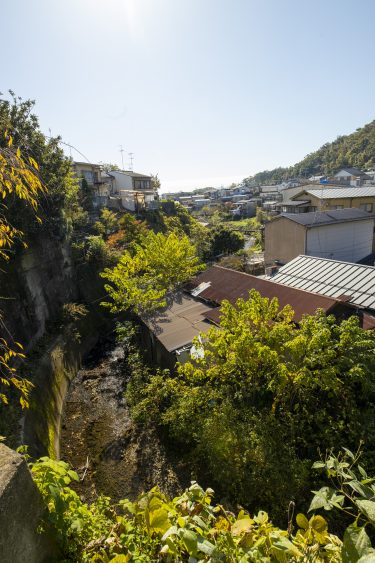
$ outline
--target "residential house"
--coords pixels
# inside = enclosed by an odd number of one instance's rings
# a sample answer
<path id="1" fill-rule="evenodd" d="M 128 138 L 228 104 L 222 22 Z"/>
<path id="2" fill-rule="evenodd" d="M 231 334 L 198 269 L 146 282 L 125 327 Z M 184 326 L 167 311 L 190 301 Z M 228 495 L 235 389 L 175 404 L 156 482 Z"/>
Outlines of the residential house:
<path id="1" fill-rule="evenodd" d="M 308 211 L 340 209 L 347 208 L 358 208 L 371 213 L 375 211 L 375 186 L 357 187 L 324 187 L 314 185 L 310 187 L 305 187 L 303 191 L 291 197 L 291 201 L 302 201 Z"/>
<path id="2" fill-rule="evenodd" d="M 265 262 L 267 266 L 276 263 L 285 264 L 300 254 L 357 262 L 372 252 L 375 215 L 371 215 L 365 211 L 357 208 L 302 213 L 282 214 L 265 224 Z"/>
<path id="3" fill-rule="evenodd" d="M 316 293 L 320 295 L 342 300 L 358 310 L 362 321 L 363 328 L 375 328 L 375 302 L 375 267 L 361 264 L 356 264 L 324 258 L 300 255 L 282 267 L 271 280 L 294 289 L 296 288 Z"/>
<path id="4" fill-rule="evenodd" d="M 357 168 L 350 167 L 346 167 L 337 172 L 334 176 L 334 180 L 340 183 L 344 183 L 348 184 L 352 186 L 361 186 L 365 180 L 369 180 L 370 178 L 366 173 L 361 170 Z"/>
<path id="5" fill-rule="evenodd" d="M 74 173 L 80 180 L 85 179 L 89 188 L 92 190 L 93 196 L 93 203 L 94 207 L 98 207 L 107 205 L 107 202 L 112 190 L 112 178 L 102 169 L 101 165 L 84 162 L 72 162 L 72 166 Z"/>
<path id="6" fill-rule="evenodd" d="M 145 351 L 148 360 L 154 365 L 158 365 L 167 368 L 173 368 L 177 360 L 181 362 L 186 361 L 190 358 L 190 352 L 193 338 L 197 336 L 202 332 L 206 332 L 210 327 L 209 321 L 204 317 L 213 307 L 196 299 L 190 295 L 179 292 L 169 296 L 169 304 L 153 317 L 143 318 L 140 335 L 142 347 Z"/>
<path id="7" fill-rule="evenodd" d="M 151 176 L 130 171 L 110 170 L 108 173 L 112 178 L 113 185 L 112 196 L 110 204 L 114 207 L 119 204 L 126 210 L 138 213 L 143 210 L 152 210 L 158 207 L 159 199 L 157 190 L 152 187 L 152 180 Z"/>

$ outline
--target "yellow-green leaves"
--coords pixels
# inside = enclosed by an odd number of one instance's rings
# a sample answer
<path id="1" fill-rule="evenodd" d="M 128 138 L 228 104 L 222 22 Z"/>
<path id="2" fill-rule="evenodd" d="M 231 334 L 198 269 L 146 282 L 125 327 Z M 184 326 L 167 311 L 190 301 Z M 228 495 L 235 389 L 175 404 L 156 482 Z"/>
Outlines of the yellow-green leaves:
<path id="1" fill-rule="evenodd" d="M 141 244 L 134 245 L 134 252 L 125 251 L 117 265 L 112 269 L 106 268 L 101 275 L 110 282 L 105 287 L 113 302 L 103 304 L 115 312 L 131 309 L 138 314 L 150 313 L 166 305 L 165 297 L 167 293 L 186 281 L 201 269 L 194 247 L 186 236 L 179 236 L 174 232 L 165 235 L 148 232 Z"/>

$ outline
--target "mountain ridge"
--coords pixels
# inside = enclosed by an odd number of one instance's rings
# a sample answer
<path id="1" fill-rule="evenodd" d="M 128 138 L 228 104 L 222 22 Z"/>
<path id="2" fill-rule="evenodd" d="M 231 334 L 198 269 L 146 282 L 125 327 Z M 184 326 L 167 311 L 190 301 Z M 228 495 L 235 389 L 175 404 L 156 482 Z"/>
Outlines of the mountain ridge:
<path id="1" fill-rule="evenodd" d="M 338 136 L 336 140 L 325 144 L 315 151 L 307 155 L 299 162 L 289 167 L 278 167 L 271 170 L 265 170 L 244 179 L 243 183 L 248 186 L 254 186 L 258 184 L 271 183 L 277 183 L 293 177 L 303 177 L 307 178 L 312 175 L 327 175 L 332 174 L 336 171 L 345 166 L 356 167 L 367 170 L 375 166 L 375 120 L 374 120 L 357 129 L 353 133 L 346 135 Z"/>

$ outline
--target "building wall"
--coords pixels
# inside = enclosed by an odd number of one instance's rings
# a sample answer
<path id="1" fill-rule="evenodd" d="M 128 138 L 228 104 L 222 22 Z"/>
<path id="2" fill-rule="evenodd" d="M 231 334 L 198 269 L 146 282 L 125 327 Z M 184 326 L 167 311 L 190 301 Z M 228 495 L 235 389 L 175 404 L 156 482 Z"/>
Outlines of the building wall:
<path id="1" fill-rule="evenodd" d="M 316 207 L 317 210 L 327 210 L 332 209 L 337 207 L 335 206 L 341 206 L 344 208 L 359 208 L 363 204 L 372 204 L 373 208 L 373 212 L 375 212 L 375 196 L 364 197 L 344 198 L 329 199 L 323 200 L 315 197 L 304 193 L 299 196 L 294 198 L 294 200 L 311 200 L 311 206 Z"/>
<path id="2" fill-rule="evenodd" d="M 374 221 L 369 219 L 368 221 L 355 221 L 317 227 L 307 229 L 306 244 L 306 249 L 305 254 L 313 256 L 345 261 L 352 262 L 356 262 L 363 258 L 372 252 L 372 248 Z"/>
<path id="3" fill-rule="evenodd" d="M 285 264 L 300 254 L 305 254 L 305 227 L 283 217 L 281 217 L 265 224 L 265 264 L 271 264 L 275 259 Z"/>
<path id="4" fill-rule="evenodd" d="M 111 169 L 110 174 L 110 175 L 114 177 L 114 191 L 119 192 L 122 188 L 122 190 L 133 189 L 132 178 L 132 177 L 117 171 L 112 171 Z"/>

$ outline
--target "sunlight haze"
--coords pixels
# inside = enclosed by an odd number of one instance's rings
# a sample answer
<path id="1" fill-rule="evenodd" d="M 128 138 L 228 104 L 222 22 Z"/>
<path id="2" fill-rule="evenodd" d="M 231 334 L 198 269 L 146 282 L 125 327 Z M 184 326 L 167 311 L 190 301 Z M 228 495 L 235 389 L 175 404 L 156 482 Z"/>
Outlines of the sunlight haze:
<path id="1" fill-rule="evenodd" d="M 124 149 L 124 167 L 128 167 L 128 152 L 134 153 L 134 170 L 146 173 L 158 173 L 164 190 L 226 185 L 262 170 L 293 164 L 324 143 L 350 132 L 374 119 L 373 28 L 375 5 L 372 0 L 318 0 L 313 2 L 264 0 L 110 0 L 104 2 L 84 0 L 46 1 L 15 0 L 3 3 L 0 29 L 5 51 L 1 74 L 1 92 L 13 89 L 19 97 L 36 99 L 35 111 L 46 134 L 61 135 L 64 141 L 74 146 L 92 162 L 113 162 L 121 166 L 120 144 Z M 81 156 L 72 149 L 72 158 L 82 160 Z"/>

